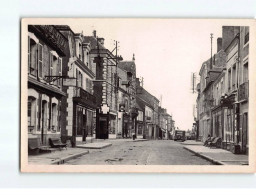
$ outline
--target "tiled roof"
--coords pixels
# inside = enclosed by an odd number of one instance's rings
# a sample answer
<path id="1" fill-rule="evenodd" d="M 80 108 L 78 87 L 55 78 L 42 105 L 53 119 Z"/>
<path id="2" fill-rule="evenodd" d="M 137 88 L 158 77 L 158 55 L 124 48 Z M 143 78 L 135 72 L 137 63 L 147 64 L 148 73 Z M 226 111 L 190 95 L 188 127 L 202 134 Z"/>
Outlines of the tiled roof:
<path id="1" fill-rule="evenodd" d="M 84 36 L 84 40 L 83 43 L 90 43 L 91 49 L 97 49 L 97 39 L 95 37 L 91 36 Z M 98 41 L 99 49 L 106 49 L 102 44 Z"/>
<path id="2" fill-rule="evenodd" d="M 118 63 L 118 67 L 128 72 L 133 72 L 135 68 L 135 64 L 134 61 L 122 61 Z"/>

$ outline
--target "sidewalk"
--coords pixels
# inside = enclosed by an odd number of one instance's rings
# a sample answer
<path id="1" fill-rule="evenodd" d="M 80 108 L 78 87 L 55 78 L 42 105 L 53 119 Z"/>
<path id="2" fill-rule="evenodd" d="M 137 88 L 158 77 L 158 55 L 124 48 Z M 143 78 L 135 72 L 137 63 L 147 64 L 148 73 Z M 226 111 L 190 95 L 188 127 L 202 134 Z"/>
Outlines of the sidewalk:
<path id="1" fill-rule="evenodd" d="M 63 164 L 67 161 L 89 153 L 89 151 L 84 149 L 78 148 L 67 148 L 67 150 L 65 149 L 59 150 L 55 150 L 50 153 L 43 154 L 37 155 L 29 155 L 28 158 L 28 163 L 31 164 L 44 165 L 59 164 Z"/>
<path id="2" fill-rule="evenodd" d="M 238 154 L 234 154 L 231 152 L 223 149 L 217 148 L 211 148 L 203 146 L 203 143 L 201 142 L 192 141 L 192 140 L 188 142 L 183 142 L 184 148 L 197 155 L 212 162 L 213 163 L 219 165 L 248 165 L 248 156 L 246 155 Z"/>

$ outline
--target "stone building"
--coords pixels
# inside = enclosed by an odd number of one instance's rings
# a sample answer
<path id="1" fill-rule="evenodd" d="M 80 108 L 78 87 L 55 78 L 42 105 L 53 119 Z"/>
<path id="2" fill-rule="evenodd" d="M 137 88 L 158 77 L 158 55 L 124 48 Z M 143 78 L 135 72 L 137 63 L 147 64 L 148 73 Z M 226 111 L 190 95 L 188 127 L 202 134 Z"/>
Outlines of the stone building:
<path id="1" fill-rule="evenodd" d="M 62 62 L 67 46 L 67 40 L 53 25 L 29 25 L 28 28 L 28 79 L 28 111 L 27 115 L 28 119 L 28 137 L 31 138 L 39 139 L 42 145 L 48 145 L 48 138 L 60 138 L 62 129 L 61 122 L 64 118 L 60 115 L 61 111 L 61 101 L 67 95 L 63 91 L 60 77 L 62 76 Z"/>
<path id="2" fill-rule="evenodd" d="M 62 111 L 63 119 L 65 116 L 65 120 L 63 120 L 63 128 L 62 135 L 64 139 L 68 137 L 72 137 L 72 141 L 73 145 L 76 145 L 76 142 L 83 142 L 93 137 L 95 129 L 96 102 L 96 98 L 93 91 L 93 80 L 95 80 L 95 72 L 93 72 L 91 59 L 90 58 L 90 44 L 85 42 L 83 33 L 75 33 L 71 30 L 69 26 L 59 25 L 60 26 L 55 26 L 66 38 L 68 41 L 68 46 L 66 49 L 66 57 L 63 58 L 63 66 L 62 73 L 65 77 L 63 80 L 63 90 L 67 95 L 66 99 L 62 103 Z"/>
<path id="3" fill-rule="evenodd" d="M 213 93 L 212 87 L 213 89 L 213 83 L 219 75 L 225 66 L 226 53 L 223 51 L 219 41 L 217 53 L 213 55 L 213 57 L 207 60 L 207 61 L 203 63 L 199 73 L 200 77 L 200 84 L 199 88 L 200 90 L 200 94 L 198 97 L 198 102 L 197 109 L 198 107 L 198 112 L 199 132 L 198 130 L 199 135 L 198 135 L 200 140 L 205 141 L 209 135 L 213 134 L 212 133 L 212 119 L 211 121 L 212 116 L 211 109 L 213 106 Z"/>
<path id="4" fill-rule="evenodd" d="M 140 101 L 142 106 L 139 106 L 145 109 L 144 112 L 144 126 L 143 137 L 149 139 L 158 139 L 159 135 L 159 115 L 158 110 L 159 104 L 159 100 L 143 88 L 140 84 L 139 80 L 137 78 L 136 92 L 137 90 L 136 97 L 137 101 Z"/>
<path id="5" fill-rule="evenodd" d="M 200 73 L 200 83 L 198 89 L 197 106 L 198 110 L 198 114 L 197 118 L 198 122 L 198 132 L 203 141 L 207 138 L 208 134 L 214 137 L 218 137 L 222 138 L 222 147 L 235 153 L 248 153 L 248 111 L 249 83 L 248 75 L 249 51 L 249 27 L 239 26 L 223 26 L 222 31 L 222 39 L 218 39 L 218 53 L 222 52 L 221 56 L 219 56 L 219 64 L 216 63 L 216 56 L 215 54 L 212 63 L 217 65 L 217 67 L 210 67 L 209 63 L 204 63 L 201 68 Z M 211 72 L 215 71 L 211 79 Z"/>
<path id="6" fill-rule="evenodd" d="M 104 46 L 104 38 L 98 38 L 95 31 L 93 31 L 93 36 L 84 36 L 84 43 L 89 44 L 90 48 L 89 54 L 92 66 L 92 71 L 95 75 L 95 79 L 93 85 L 94 96 L 96 97 L 96 138 L 101 139 L 115 138 L 117 130 L 118 124 L 118 114 L 117 97 L 118 93 L 117 80 L 117 60 L 115 56 Z"/>
<path id="7" fill-rule="evenodd" d="M 123 107 L 124 109 L 119 112 L 119 122 L 121 122 L 121 124 L 119 124 L 119 129 L 123 129 L 119 132 L 122 132 L 122 137 L 127 137 L 127 136 L 131 138 L 132 134 L 137 134 L 137 130 L 136 119 L 138 115 L 138 108 L 136 108 L 136 69 L 135 58 L 133 54 L 133 58 L 132 61 L 120 61 L 118 64 L 117 74 L 119 79 L 119 96 L 118 94 L 119 102 L 119 107 Z"/>

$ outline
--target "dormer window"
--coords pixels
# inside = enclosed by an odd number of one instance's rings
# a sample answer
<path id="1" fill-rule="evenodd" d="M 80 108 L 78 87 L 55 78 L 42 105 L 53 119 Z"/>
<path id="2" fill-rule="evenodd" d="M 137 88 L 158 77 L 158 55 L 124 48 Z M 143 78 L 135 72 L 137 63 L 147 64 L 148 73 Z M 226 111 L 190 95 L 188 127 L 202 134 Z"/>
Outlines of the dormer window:
<path id="1" fill-rule="evenodd" d="M 80 43 L 78 44 L 79 46 L 79 56 L 78 56 L 80 60 L 82 60 L 83 62 L 82 55 L 82 47 Z"/>

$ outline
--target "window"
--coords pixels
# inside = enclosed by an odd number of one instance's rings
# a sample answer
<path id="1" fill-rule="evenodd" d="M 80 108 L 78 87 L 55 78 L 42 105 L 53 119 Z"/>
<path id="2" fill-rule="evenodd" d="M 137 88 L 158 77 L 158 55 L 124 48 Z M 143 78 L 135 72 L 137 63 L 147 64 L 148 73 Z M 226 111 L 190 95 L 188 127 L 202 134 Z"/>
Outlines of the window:
<path id="1" fill-rule="evenodd" d="M 244 64 L 243 71 L 243 81 L 246 82 L 248 81 L 248 62 Z"/>
<path id="2" fill-rule="evenodd" d="M 82 52 L 82 47 L 80 43 L 78 45 L 79 49 L 78 47 L 79 51 L 79 59 L 83 61 Z"/>
<path id="3" fill-rule="evenodd" d="M 42 103 L 42 130 L 46 129 L 47 127 L 47 122 L 48 118 L 46 117 L 48 117 L 47 108 L 47 101 L 43 100 Z"/>
<path id="4" fill-rule="evenodd" d="M 42 78 L 42 74 L 43 70 L 42 71 L 43 62 L 42 64 L 43 58 L 43 48 L 41 44 L 38 44 L 38 75 L 41 79 Z"/>
<path id="5" fill-rule="evenodd" d="M 29 95 L 28 100 L 28 111 L 27 115 L 28 119 L 28 133 L 32 133 L 35 129 L 35 128 L 36 124 L 35 126 L 36 119 L 35 114 L 36 116 L 36 99 L 34 97 L 30 97 Z"/>
<path id="6" fill-rule="evenodd" d="M 231 67 L 228 71 L 228 88 L 230 91 L 231 87 Z"/>
<path id="7" fill-rule="evenodd" d="M 249 42 L 249 32 L 247 33 L 246 34 L 244 38 L 244 45 Z"/>
<path id="8" fill-rule="evenodd" d="M 30 74 L 34 76 L 37 76 L 37 46 L 36 42 L 32 39 L 28 38 L 29 45 L 28 50 L 28 58 L 29 56 L 28 64 L 29 62 L 28 67 L 29 65 L 28 69 L 29 73 Z"/>
<path id="9" fill-rule="evenodd" d="M 232 76 L 232 85 L 233 89 L 235 89 L 236 83 L 236 65 L 233 65 Z"/>
<path id="10" fill-rule="evenodd" d="M 61 73 L 62 69 L 61 66 L 62 68 L 62 59 L 60 58 L 58 58 L 57 71 L 57 75 L 60 76 L 62 75 L 62 71 Z M 60 77 L 57 81 L 57 85 L 60 86 L 61 86 L 61 81 Z"/>
<path id="11" fill-rule="evenodd" d="M 57 112 L 57 107 L 56 103 L 53 103 L 52 106 L 52 126 L 51 130 L 54 132 L 56 132 L 57 128 L 57 115 L 58 117 Z"/>
<path id="12" fill-rule="evenodd" d="M 87 51 L 86 55 L 86 59 L 87 59 L 86 65 L 89 66 L 89 53 Z"/>

